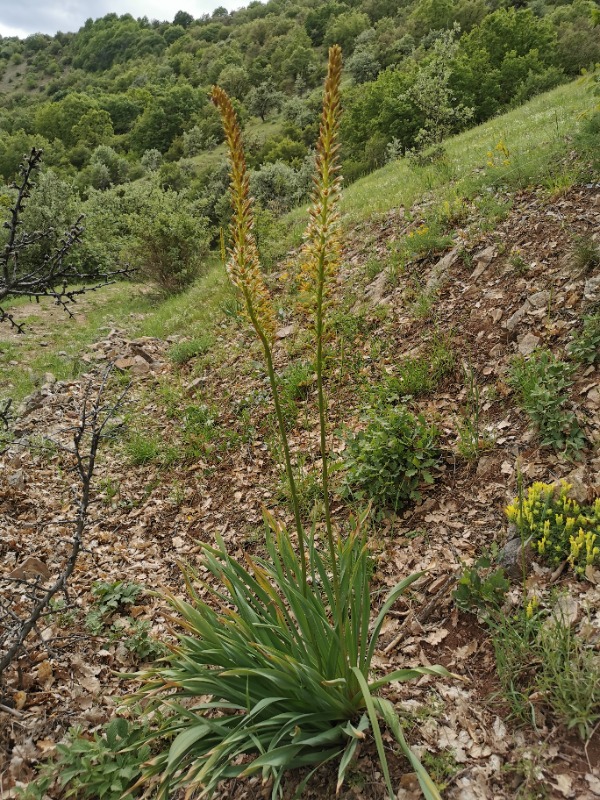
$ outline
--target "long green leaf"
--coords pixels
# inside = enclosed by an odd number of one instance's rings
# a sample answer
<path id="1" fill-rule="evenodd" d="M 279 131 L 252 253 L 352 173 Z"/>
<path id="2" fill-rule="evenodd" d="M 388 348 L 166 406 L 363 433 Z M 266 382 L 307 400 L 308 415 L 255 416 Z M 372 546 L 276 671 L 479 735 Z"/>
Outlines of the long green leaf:
<path id="1" fill-rule="evenodd" d="M 375 704 L 386 724 L 391 731 L 409 760 L 416 774 L 425 798 L 425 800 L 442 800 L 440 793 L 430 776 L 416 755 L 409 746 L 405 738 L 397 715 L 391 703 L 387 700 L 383 698 L 374 698 Z"/>
<path id="2" fill-rule="evenodd" d="M 367 656 L 367 668 L 371 663 L 381 628 L 388 612 L 399 597 L 405 590 L 409 586 L 424 574 L 423 572 L 418 572 L 402 580 L 392 589 L 382 607 L 374 623 L 368 651 Z"/>
<path id="3" fill-rule="evenodd" d="M 433 665 L 429 667 L 421 667 L 407 668 L 394 671 L 386 675 L 382 678 L 369 683 L 369 689 L 373 692 L 383 686 L 388 684 L 393 681 L 405 682 L 416 679 L 424 675 L 436 675 L 444 677 L 455 677 L 446 668 L 440 665 Z"/>
<path id="4" fill-rule="evenodd" d="M 369 718 L 379 757 L 381 766 L 390 800 L 394 800 L 395 795 L 392 788 L 390 776 L 381 733 L 377 718 L 377 713 L 369 689 L 367 682 L 361 671 L 356 667 L 351 668 L 358 682 Z"/>

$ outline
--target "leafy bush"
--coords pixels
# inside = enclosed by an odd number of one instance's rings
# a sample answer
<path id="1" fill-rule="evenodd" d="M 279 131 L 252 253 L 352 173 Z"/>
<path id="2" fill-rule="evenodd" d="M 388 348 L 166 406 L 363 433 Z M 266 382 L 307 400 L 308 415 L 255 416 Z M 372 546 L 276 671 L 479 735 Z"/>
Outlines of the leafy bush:
<path id="1" fill-rule="evenodd" d="M 575 571 L 581 575 L 585 574 L 586 567 L 600 563 L 600 498 L 592 506 L 582 506 L 568 496 L 572 487 L 564 481 L 559 486 L 537 482 L 529 488 L 526 497 L 517 497 L 506 509 L 507 518 L 517 525 L 524 539 L 531 539 L 538 552 L 546 561 L 555 566 L 567 559 Z"/>
<path id="2" fill-rule="evenodd" d="M 144 728 L 134 726 L 122 717 L 117 717 L 107 724 L 100 733 L 95 733 L 92 738 L 83 735 L 79 729 L 72 729 L 65 743 L 57 744 L 57 755 L 41 767 L 39 775 L 19 796 L 24 800 L 44 800 L 49 789 L 58 781 L 65 798 L 74 797 L 95 800 L 121 800 L 140 776 L 142 765 L 150 756 L 150 749 L 144 741 L 148 731 Z"/>
<path id="3" fill-rule="evenodd" d="M 133 232 L 137 242 L 129 249 L 131 263 L 138 268 L 141 274 L 154 283 L 163 294 L 170 295 L 183 291 L 200 275 L 203 259 L 208 251 L 208 234 L 205 220 L 196 218 L 179 207 L 175 197 L 167 202 L 170 194 L 166 193 L 161 202 L 162 210 L 155 214 L 137 218 Z"/>
<path id="4" fill-rule="evenodd" d="M 460 577 L 456 588 L 453 593 L 453 598 L 459 608 L 468 611 L 489 607 L 500 608 L 510 587 L 502 568 L 492 569 L 492 560 L 486 556 L 482 556 L 471 566 L 464 569 Z"/>
<path id="5" fill-rule="evenodd" d="M 265 164 L 251 173 L 251 191 L 256 200 L 263 208 L 271 210 L 277 214 L 281 214 L 295 206 L 308 197 L 310 189 L 314 161 L 313 157 L 307 157 L 299 168 L 295 169 L 281 161 L 277 161 Z"/>
<path id="6" fill-rule="evenodd" d="M 428 424 L 422 415 L 416 416 L 403 407 L 395 408 L 379 408 L 372 412 L 366 429 L 350 439 L 346 453 L 346 475 L 343 490 L 344 494 L 356 500 L 371 499 L 380 505 L 389 507 L 397 511 L 410 501 L 417 501 L 422 496 L 418 488 L 423 484 L 433 484 L 431 470 L 439 461 L 439 451 L 437 446 L 438 432 L 436 428 Z"/>
<path id="7" fill-rule="evenodd" d="M 93 583 L 92 594 L 94 598 L 94 606 L 86 616 L 86 627 L 94 634 L 99 634 L 104 628 L 107 617 L 124 608 L 135 603 L 136 598 L 142 591 L 142 587 L 134 583 L 120 581 L 110 582 L 101 581 Z"/>
<path id="8" fill-rule="evenodd" d="M 567 457 L 577 457 L 585 443 L 585 438 L 573 411 L 567 408 L 568 400 L 567 391 L 572 384 L 571 376 L 574 366 L 556 359 L 550 351 L 538 350 L 527 360 L 521 357 L 513 360 L 508 381 L 517 392 L 520 403 L 539 431 L 541 444 L 553 447 L 557 450 L 562 450 Z"/>

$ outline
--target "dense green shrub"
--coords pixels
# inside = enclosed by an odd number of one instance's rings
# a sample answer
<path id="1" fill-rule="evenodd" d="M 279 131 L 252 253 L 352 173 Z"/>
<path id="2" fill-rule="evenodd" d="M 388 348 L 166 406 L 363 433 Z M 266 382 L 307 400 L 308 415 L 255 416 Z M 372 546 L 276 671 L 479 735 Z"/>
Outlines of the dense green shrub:
<path id="1" fill-rule="evenodd" d="M 137 267 L 141 275 L 150 281 L 166 296 L 183 291 L 200 275 L 203 261 L 208 251 L 208 235 L 206 222 L 176 208 L 176 204 L 171 204 L 171 208 L 165 208 L 152 216 L 138 218 L 132 232 L 136 241 L 128 250 L 129 260 L 133 267 Z"/>
<path id="2" fill-rule="evenodd" d="M 403 407 L 376 408 L 370 413 L 367 428 L 349 439 L 345 459 L 346 473 L 343 493 L 357 500 L 372 499 L 376 504 L 398 510 L 411 501 L 418 501 L 421 496 L 419 486 L 433 483 L 432 470 L 439 460 L 438 433 L 436 428 L 428 424 L 422 415 L 416 416 Z"/>
<path id="3" fill-rule="evenodd" d="M 568 350 L 569 355 L 574 361 L 582 363 L 593 364 L 600 362 L 600 313 L 597 313 L 584 317 L 582 330 L 578 331 L 569 345 Z"/>

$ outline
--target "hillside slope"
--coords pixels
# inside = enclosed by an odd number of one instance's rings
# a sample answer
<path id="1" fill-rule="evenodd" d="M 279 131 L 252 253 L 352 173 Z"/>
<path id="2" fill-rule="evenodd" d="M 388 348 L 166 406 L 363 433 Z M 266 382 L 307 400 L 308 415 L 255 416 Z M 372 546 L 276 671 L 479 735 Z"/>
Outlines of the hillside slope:
<path id="1" fill-rule="evenodd" d="M 342 265 L 330 314 L 328 385 L 331 449 L 339 460 L 334 513 L 342 527 L 353 504 L 344 497 L 344 463 L 352 434 L 366 429 L 368 416 L 405 405 L 438 427 L 440 458 L 419 502 L 394 512 L 376 504 L 370 534 L 377 592 L 413 571 L 426 571 L 409 595 L 395 606 L 383 630 L 375 667 L 387 669 L 441 662 L 459 676 L 456 680 L 422 679 L 417 684 L 393 685 L 387 694 L 403 717 L 407 734 L 448 798 L 594 797 L 600 794 L 597 692 L 588 702 L 592 734 L 585 747 L 549 699 L 551 689 L 531 691 L 513 704 L 497 667 L 522 646 L 531 662 L 509 662 L 517 677 L 539 668 L 534 640 L 525 640 L 519 627 L 490 630 L 479 614 L 459 609 L 451 596 L 458 578 L 484 554 L 495 557 L 511 536 L 504 510 L 522 484 L 568 478 L 583 505 L 600 496 L 600 375 L 598 369 L 600 282 L 600 177 L 597 161 L 597 127 L 575 119 L 574 106 L 587 102 L 562 88 L 520 111 L 450 141 L 445 163 L 415 168 L 402 160 L 352 186 L 345 199 L 346 229 Z M 131 670 L 148 656 L 142 623 L 147 620 L 155 636 L 168 638 L 169 625 L 161 599 L 143 592 L 131 609 L 119 607 L 94 628 L 85 616 L 100 608 L 93 582 L 127 581 L 182 592 L 178 560 L 197 562 L 199 541 L 212 542 L 218 531 L 238 558 L 262 551 L 261 508 L 265 506 L 287 520 L 286 491 L 259 352 L 219 271 L 214 271 L 187 295 L 154 307 L 139 287 L 107 294 L 102 315 L 86 304 L 70 329 L 42 310 L 32 323 L 29 343 L 11 342 L 13 359 L 23 365 L 45 341 L 58 371 L 72 367 L 68 338 L 75 330 L 79 376 L 48 375 L 20 409 L 14 441 L 3 454 L 1 557 L 12 570 L 32 554 L 53 570 L 64 552 L 64 518 L 72 508 L 71 479 L 63 454 L 39 441 L 45 435 L 62 441 L 90 380 L 97 385 L 100 367 L 116 357 L 120 365 L 114 391 L 130 377 L 132 386 L 121 429 L 99 463 L 86 547 L 74 576 L 70 606 L 49 619 L 44 635 L 52 649 L 32 640 L 28 655 L 6 681 L 1 710 L 3 751 L 10 754 L 2 767 L 2 791 L 11 798 L 14 782 L 29 783 L 37 764 L 74 723 L 90 734 L 106 721 L 130 689 L 113 671 Z M 276 357 L 305 516 L 321 524 L 317 427 L 310 345 L 299 310 L 295 252 L 278 262 L 281 241 L 265 243 L 275 263 L 267 278 L 277 297 L 280 321 Z M 578 579 L 564 558 L 561 570 L 530 552 L 523 589 L 514 563 L 504 614 L 510 620 L 534 600 L 549 614 L 562 596 L 573 630 L 597 660 L 600 573 L 595 565 Z M 574 415 L 584 440 L 565 458 L 563 445 L 548 446 L 526 412 L 514 380 L 515 364 L 534 363 L 543 350 L 570 368 L 562 374 L 560 409 Z M 363 747 L 342 798 L 382 798 L 385 792 L 371 742 Z M 398 798 L 419 797 L 407 763 L 390 753 Z M 306 797 L 322 800 L 335 794 L 335 772 L 322 771 L 310 783 Z M 224 787 L 222 798 L 262 798 L 265 787 L 254 780 Z M 281 226 L 288 244 L 301 212 L 294 212 Z M 556 407 L 546 395 L 542 421 Z M 291 775 L 285 790 L 290 798 L 299 776 Z M 562 434 L 575 434 L 572 417 Z"/>

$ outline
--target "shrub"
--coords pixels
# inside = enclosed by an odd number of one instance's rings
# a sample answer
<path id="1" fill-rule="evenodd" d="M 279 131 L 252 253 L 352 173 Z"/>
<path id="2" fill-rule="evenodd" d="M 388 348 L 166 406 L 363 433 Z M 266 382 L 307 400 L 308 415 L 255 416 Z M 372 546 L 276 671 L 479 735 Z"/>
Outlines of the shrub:
<path id="1" fill-rule="evenodd" d="M 439 453 L 437 445 L 438 430 L 428 424 L 422 415 L 416 416 L 403 407 L 393 408 L 380 408 L 371 413 L 366 429 L 349 439 L 345 462 L 346 472 L 343 493 L 356 500 L 371 499 L 379 505 L 386 506 L 397 511 L 409 502 L 420 500 L 420 486 L 433 483 L 432 468 L 438 463 Z"/>
<path id="2" fill-rule="evenodd" d="M 516 391 L 522 406 L 538 429 L 541 444 L 563 451 L 565 457 L 577 457 L 585 443 L 585 438 L 573 411 L 567 408 L 568 398 L 567 391 L 572 384 L 571 376 L 573 371 L 573 365 L 557 360 L 551 352 L 546 350 L 538 350 L 527 360 L 521 357 L 514 360 L 511 366 L 509 382 Z"/>
<path id="3" fill-rule="evenodd" d="M 208 236 L 206 223 L 175 207 L 176 203 L 171 203 L 169 207 L 152 216 L 139 217 L 133 231 L 137 241 L 129 251 L 132 262 L 146 278 L 153 282 L 164 295 L 172 295 L 180 292 L 187 288 L 200 274 L 202 262 L 208 251 Z"/>
<path id="4" fill-rule="evenodd" d="M 600 498 L 591 506 L 582 506 L 569 497 L 570 485 L 565 482 L 558 486 L 536 482 L 529 488 L 526 497 L 517 497 L 506 509 L 507 518 L 519 527 L 523 538 L 531 539 L 538 552 L 546 560 L 555 567 L 567 558 L 575 572 L 581 575 L 585 574 L 586 567 L 600 563 Z"/>

